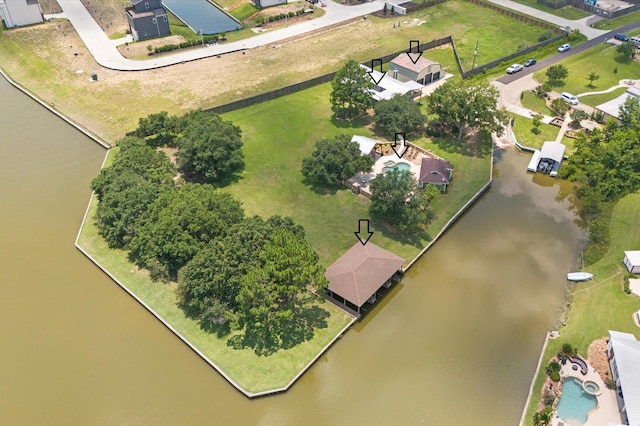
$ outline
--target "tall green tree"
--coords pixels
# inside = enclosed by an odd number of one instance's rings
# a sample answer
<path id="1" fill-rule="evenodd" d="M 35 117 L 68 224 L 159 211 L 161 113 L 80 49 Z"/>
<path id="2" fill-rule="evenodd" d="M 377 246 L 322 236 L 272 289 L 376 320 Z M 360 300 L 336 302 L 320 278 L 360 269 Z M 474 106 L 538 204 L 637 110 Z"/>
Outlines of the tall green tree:
<path id="1" fill-rule="evenodd" d="M 163 280 L 175 279 L 178 270 L 189 262 L 199 251 L 216 238 L 225 235 L 233 224 L 240 222 L 244 216 L 240 203 L 230 195 L 219 191 L 209 185 L 187 184 L 180 188 L 161 193 L 149 210 L 148 217 L 140 223 L 136 234 L 129 244 L 131 260 L 141 267 L 147 268 L 154 279 Z"/>
<path id="2" fill-rule="evenodd" d="M 422 113 L 419 106 L 406 96 L 397 95 L 388 100 L 381 100 L 376 103 L 374 107 L 375 114 L 376 130 L 388 138 L 394 138 L 395 133 L 418 134 L 423 130 L 426 123 L 426 118 Z"/>
<path id="3" fill-rule="evenodd" d="M 302 174 L 309 181 L 324 185 L 338 185 L 353 176 L 359 172 L 369 172 L 373 164 L 373 159 L 367 155 L 362 155 L 358 142 L 352 142 L 350 135 L 340 135 L 330 139 L 323 139 L 316 142 L 316 147 L 310 156 L 302 160 Z"/>
<path id="4" fill-rule="evenodd" d="M 556 86 L 560 84 L 560 82 L 567 78 L 569 74 L 567 67 L 561 64 L 557 64 L 549 67 L 545 73 L 549 81 L 549 84 Z"/>
<path id="5" fill-rule="evenodd" d="M 429 198 L 427 194 L 419 188 L 418 184 L 410 172 L 394 169 L 376 177 L 371 181 L 372 197 L 369 211 L 371 215 L 393 225 L 402 232 L 407 231 L 424 226 L 432 215 L 428 206 Z"/>
<path id="6" fill-rule="evenodd" d="M 243 164 L 241 129 L 230 122 L 224 120 L 216 114 L 200 113 L 197 120 L 190 121 L 183 133 L 177 140 L 179 169 L 188 176 L 210 183 L 215 183 L 224 175 L 238 170 Z"/>
<path id="7" fill-rule="evenodd" d="M 370 91 L 374 86 L 373 82 L 365 70 L 354 60 L 348 60 L 345 64 L 336 74 L 331 83 L 332 89 L 330 96 L 330 101 L 332 110 L 338 118 L 351 119 L 363 115 L 367 110 L 373 106 L 373 99 L 371 98 Z"/>
<path id="8" fill-rule="evenodd" d="M 440 121 L 454 124 L 458 130 L 457 140 L 461 140 L 468 129 L 481 129 L 501 133 L 508 118 L 505 110 L 497 108 L 498 90 L 487 83 L 473 83 L 467 80 L 455 79 L 448 81 L 437 89 L 429 96 L 428 101 L 430 111 L 438 116 Z"/>
<path id="9" fill-rule="evenodd" d="M 626 60 L 631 60 L 634 58 L 636 51 L 636 47 L 634 43 L 630 42 L 623 42 L 616 47 L 616 51 L 620 56 Z"/>
<path id="10" fill-rule="evenodd" d="M 138 122 L 138 127 L 135 132 L 135 135 L 140 138 L 146 138 L 152 136 L 157 136 L 158 140 L 157 145 L 161 145 L 165 144 L 169 145 L 173 145 L 173 140 L 176 134 L 179 117 L 171 116 L 165 111 L 151 114 L 146 117 L 140 118 Z"/>
<path id="11" fill-rule="evenodd" d="M 629 96 L 619 110 L 619 119 L 623 128 L 635 130 L 636 132 L 640 132 L 640 98 Z"/>
<path id="12" fill-rule="evenodd" d="M 563 118 L 567 111 L 571 108 L 569 104 L 567 102 L 560 98 L 557 98 L 553 99 L 550 105 L 550 109 L 558 116 Z"/>

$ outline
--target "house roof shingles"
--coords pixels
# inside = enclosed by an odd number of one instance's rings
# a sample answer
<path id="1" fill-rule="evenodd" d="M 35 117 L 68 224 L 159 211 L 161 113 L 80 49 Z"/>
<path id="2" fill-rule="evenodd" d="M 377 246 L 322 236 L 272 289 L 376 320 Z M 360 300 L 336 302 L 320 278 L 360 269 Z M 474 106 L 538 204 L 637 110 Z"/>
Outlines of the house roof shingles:
<path id="1" fill-rule="evenodd" d="M 357 242 L 342 256 L 327 269 L 325 275 L 329 282 L 329 290 L 359 307 L 363 305 L 383 284 L 397 272 L 404 263 L 404 259 L 379 247 L 370 242 L 364 245 Z"/>
<path id="2" fill-rule="evenodd" d="M 437 158 L 427 157 L 423 157 L 421 162 L 419 182 L 438 184 L 449 183 L 450 170 L 453 170 L 453 167 L 449 161 Z"/>
<path id="3" fill-rule="evenodd" d="M 391 64 L 395 64 L 399 66 L 417 73 L 419 73 L 429 66 L 434 65 L 439 65 L 439 63 L 428 59 L 421 55 L 414 65 L 414 63 L 407 53 L 403 53 L 391 60 Z M 416 53 L 412 53 L 412 57 L 415 58 Z"/>

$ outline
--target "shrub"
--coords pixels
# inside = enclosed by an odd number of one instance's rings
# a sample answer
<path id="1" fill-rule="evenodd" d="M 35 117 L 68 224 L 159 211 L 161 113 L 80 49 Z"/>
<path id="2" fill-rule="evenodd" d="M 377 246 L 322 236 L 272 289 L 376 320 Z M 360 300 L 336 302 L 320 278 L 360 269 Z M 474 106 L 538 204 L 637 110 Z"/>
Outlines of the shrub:
<path id="1" fill-rule="evenodd" d="M 553 37 L 554 37 L 554 33 L 551 31 L 546 31 L 540 35 L 538 39 L 538 42 L 543 42 Z"/>
<path id="2" fill-rule="evenodd" d="M 543 399 L 544 406 L 552 406 L 555 401 L 556 398 L 554 394 L 550 393 L 546 393 Z"/>
<path id="3" fill-rule="evenodd" d="M 262 25 L 265 21 L 265 17 L 262 15 L 258 15 L 255 19 L 255 23 L 258 25 Z"/>
<path id="4" fill-rule="evenodd" d="M 614 380 L 613 382 L 613 379 L 609 377 L 607 377 L 604 382 L 608 389 L 615 390 L 616 388 L 616 384 Z"/>
<path id="5" fill-rule="evenodd" d="M 560 373 L 556 371 L 553 371 L 549 376 L 552 381 L 557 382 L 560 380 Z"/>
<path id="6" fill-rule="evenodd" d="M 561 370 L 561 366 L 558 362 L 554 361 L 551 361 L 548 365 L 545 370 L 548 375 L 550 375 L 554 372 L 558 372 Z"/>
<path id="7" fill-rule="evenodd" d="M 623 289 L 626 294 L 630 294 L 631 292 L 629 282 L 629 277 L 627 274 L 624 278 L 623 283 Z"/>

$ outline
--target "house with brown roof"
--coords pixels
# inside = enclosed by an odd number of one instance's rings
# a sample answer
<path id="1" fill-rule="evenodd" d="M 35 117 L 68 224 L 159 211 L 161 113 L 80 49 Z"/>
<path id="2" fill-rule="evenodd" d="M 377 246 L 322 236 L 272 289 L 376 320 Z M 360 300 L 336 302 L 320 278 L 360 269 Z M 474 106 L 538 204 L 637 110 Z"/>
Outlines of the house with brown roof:
<path id="1" fill-rule="evenodd" d="M 415 58 L 417 54 L 412 54 L 402 53 L 390 61 L 388 71 L 388 75 L 402 82 L 414 81 L 420 84 L 425 85 L 444 77 L 442 66 L 437 62 L 428 59 L 422 56 L 414 63 Z"/>
<path id="2" fill-rule="evenodd" d="M 449 161 L 443 159 L 431 157 L 423 157 L 421 163 L 419 181 L 421 188 L 425 184 L 432 184 L 439 188 L 441 192 L 445 192 L 452 177 L 453 167 Z"/>
<path id="3" fill-rule="evenodd" d="M 383 287 L 389 287 L 392 279 L 404 263 L 403 259 L 389 252 L 370 242 L 363 245 L 358 241 L 342 256 L 326 269 L 325 276 L 329 282 L 328 290 L 333 298 L 359 313 L 365 302 L 374 303 L 376 299 L 376 292 Z"/>

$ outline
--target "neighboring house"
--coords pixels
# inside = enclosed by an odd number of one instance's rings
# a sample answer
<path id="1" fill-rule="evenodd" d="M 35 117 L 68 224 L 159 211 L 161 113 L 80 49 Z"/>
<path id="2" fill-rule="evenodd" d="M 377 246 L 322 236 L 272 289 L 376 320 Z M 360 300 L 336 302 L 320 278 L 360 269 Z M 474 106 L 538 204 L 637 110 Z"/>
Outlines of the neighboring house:
<path id="1" fill-rule="evenodd" d="M 287 0 L 255 0 L 254 2 L 257 7 L 264 8 L 283 4 L 287 4 Z"/>
<path id="2" fill-rule="evenodd" d="M 361 307 L 367 302 L 374 303 L 376 299 L 376 293 L 382 287 L 390 287 L 392 279 L 404 263 L 403 259 L 369 242 L 364 245 L 357 241 L 350 249 L 326 270 L 325 276 L 329 282 L 328 290 L 331 296 L 339 302 L 360 313 Z"/>
<path id="3" fill-rule="evenodd" d="M 640 251 L 625 251 L 624 254 L 623 262 L 629 273 L 640 274 Z"/>
<path id="4" fill-rule="evenodd" d="M 603 120 L 607 121 L 610 117 L 615 119 L 619 124 L 620 122 L 619 118 L 620 108 L 624 104 L 629 97 L 640 97 L 640 89 L 631 87 L 630 86 L 625 93 L 616 98 L 595 107 L 595 109 L 603 114 Z"/>
<path id="5" fill-rule="evenodd" d="M 125 9 L 133 38 L 135 41 L 139 41 L 169 35 L 170 31 L 167 12 L 162 5 L 160 0 L 131 0 L 132 6 Z"/>
<path id="6" fill-rule="evenodd" d="M 533 154 L 528 166 L 527 170 L 535 173 L 537 171 L 548 174 L 551 176 L 556 176 L 559 168 L 564 158 L 564 154 L 566 146 L 558 142 L 546 141 L 540 150 L 536 150 Z"/>
<path id="7" fill-rule="evenodd" d="M 422 85 L 426 85 L 439 79 L 444 76 L 441 65 L 422 56 L 414 63 L 413 61 L 417 57 L 418 53 L 401 53 L 390 62 L 387 74 L 391 77 L 403 82 L 413 81 Z"/>
<path id="8" fill-rule="evenodd" d="M 378 84 L 370 91 L 371 97 L 375 100 L 387 100 L 397 95 L 406 96 L 412 99 L 420 95 L 423 87 L 422 85 L 414 81 L 406 81 L 404 82 L 393 78 L 378 71 L 372 69 L 364 65 L 359 65 L 370 73 L 374 81 L 378 81 Z"/>
<path id="9" fill-rule="evenodd" d="M 607 347 L 607 353 L 613 377 L 617 387 L 619 396 L 618 401 L 622 417 L 623 423 L 633 426 L 640 426 L 640 343 L 633 334 L 614 331 L 609 331 L 609 339 Z M 624 423 L 626 417 L 627 422 Z"/>
<path id="10" fill-rule="evenodd" d="M 10 28 L 44 22 L 44 18 L 38 0 L 0 0 L 0 16 L 6 28 Z"/>
<path id="11" fill-rule="evenodd" d="M 421 163 L 419 181 L 421 188 L 426 184 L 431 184 L 439 188 L 441 192 L 445 192 L 452 177 L 453 167 L 449 161 L 438 158 L 428 157 L 423 157 Z"/>

